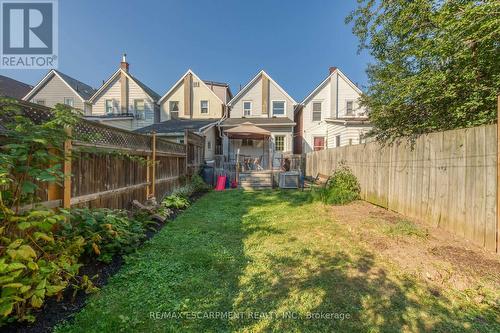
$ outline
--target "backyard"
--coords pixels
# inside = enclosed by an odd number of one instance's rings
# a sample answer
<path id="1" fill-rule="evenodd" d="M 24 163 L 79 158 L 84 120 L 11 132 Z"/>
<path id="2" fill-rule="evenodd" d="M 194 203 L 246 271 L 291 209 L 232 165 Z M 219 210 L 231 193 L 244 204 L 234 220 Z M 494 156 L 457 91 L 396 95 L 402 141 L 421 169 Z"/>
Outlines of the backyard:
<path id="1" fill-rule="evenodd" d="M 401 216 L 360 201 L 344 206 L 330 206 L 310 201 L 308 191 L 267 191 L 255 192 L 227 191 L 209 193 L 197 201 L 136 252 L 128 256 L 122 269 L 97 293 L 91 296 L 85 308 L 74 317 L 56 328 L 56 332 L 177 331 L 311 331 L 378 331 L 500 332 L 499 303 L 500 262 L 496 256 L 457 240 L 442 232 L 405 219 Z"/>

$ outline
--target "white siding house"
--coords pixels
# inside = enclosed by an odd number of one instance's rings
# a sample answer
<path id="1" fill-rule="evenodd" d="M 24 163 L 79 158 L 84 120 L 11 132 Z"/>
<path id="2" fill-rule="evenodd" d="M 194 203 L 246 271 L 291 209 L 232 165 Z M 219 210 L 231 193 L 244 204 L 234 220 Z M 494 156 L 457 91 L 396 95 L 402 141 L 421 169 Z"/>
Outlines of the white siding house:
<path id="1" fill-rule="evenodd" d="M 362 136 L 370 130 L 366 109 L 360 106 L 358 101 L 362 93 L 360 89 L 344 74 L 338 68 L 332 67 L 328 77 L 323 81 L 304 99 L 296 110 L 296 120 L 300 129 L 296 132 L 295 145 L 301 153 L 351 144 L 358 144 L 362 142 Z"/>

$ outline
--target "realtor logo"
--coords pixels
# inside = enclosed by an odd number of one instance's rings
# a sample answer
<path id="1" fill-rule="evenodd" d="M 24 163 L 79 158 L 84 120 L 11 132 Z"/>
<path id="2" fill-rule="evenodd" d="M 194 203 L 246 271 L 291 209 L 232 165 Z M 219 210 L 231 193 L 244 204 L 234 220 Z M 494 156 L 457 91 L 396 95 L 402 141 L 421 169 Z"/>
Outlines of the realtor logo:
<path id="1" fill-rule="evenodd" d="M 37 69 L 57 68 L 58 35 L 57 32 L 57 0 L 0 0 L 1 33 L 0 68 L 11 69 L 19 68 L 24 69 L 30 68 Z"/>

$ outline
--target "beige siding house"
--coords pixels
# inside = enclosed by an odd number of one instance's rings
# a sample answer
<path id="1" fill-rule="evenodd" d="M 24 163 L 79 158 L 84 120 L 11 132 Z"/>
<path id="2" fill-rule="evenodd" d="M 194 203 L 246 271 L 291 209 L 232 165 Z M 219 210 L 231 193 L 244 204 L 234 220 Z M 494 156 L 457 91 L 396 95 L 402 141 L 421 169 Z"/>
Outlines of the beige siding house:
<path id="1" fill-rule="evenodd" d="M 90 86 L 56 70 L 50 70 L 46 75 L 27 95 L 23 97 L 23 100 L 47 106 L 48 107 L 54 107 L 57 103 L 66 104 L 80 110 L 84 111 L 84 115 L 91 115 L 92 111 L 91 103 L 89 101 L 90 98 L 96 91 Z"/>
<path id="2" fill-rule="evenodd" d="M 174 118 L 187 119 L 209 119 L 214 118 L 219 119 L 223 117 L 226 112 L 226 104 L 232 96 L 228 84 L 201 80 L 192 70 L 188 70 L 163 96 L 159 101 L 161 112 L 160 121 L 166 121 Z"/>
<path id="3" fill-rule="evenodd" d="M 296 103 L 294 99 L 275 81 L 264 71 L 262 70 L 247 84 L 240 91 L 228 104 L 230 108 L 229 116 L 221 122 L 220 127 L 223 131 L 239 126 L 245 123 L 249 123 L 270 132 L 271 136 L 269 142 L 262 140 L 230 139 L 223 134 L 223 149 L 225 158 L 230 161 L 234 159 L 237 152 L 241 155 L 260 160 L 268 167 L 275 166 L 280 158 L 284 155 L 293 153 L 293 146 L 294 110 Z M 272 158 L 271 164 L 267 159 Z"/>
<path id="4" fill-rule="evenodd" d="M 92 114 L 89 119 L 105 123 L 108 125 L 128 130 L 134 130 L 151 125 L 159 120 L 159 109 L 157 102 L 160 96 L 136 78 L 129 73 L 129 66 L 124 55 L 119 68 L 93 95 L 90 99 L 92 106 Z"/>
<path id="5" fill-rule="evenodd" d="M 175 142 L 183 143 L 185 131 L 191 131 L 201 135 L 205 136 L 205 160 L 212 160 L 216 154 L 220 154 L 222 148 L 222 144 L 217 125 L 226 113 L 226 104 L 232 97 L 231 91 L 228 84 L 218 82 L 201 80 L 192 70 L 188 70 L 159 100 L 160 108 L 160 122 L 138 130 L 138 132 L 145 133 L 149 133 L 153 131 L 158 135 Z"/>
<path id="6" fill-rule="evenodd" d="M 358 101 L 362 92 L 339 68 L 333 67 L 329 71 L 328 77 L 319 84 L 300 104 L 296 111 L 296 120 L 298 124 L 295 139 L 296 153 L 306 153 L 315 150 L 362 143 L 364 134 L 371 130 L 366 109 L 360 106 Z"/>

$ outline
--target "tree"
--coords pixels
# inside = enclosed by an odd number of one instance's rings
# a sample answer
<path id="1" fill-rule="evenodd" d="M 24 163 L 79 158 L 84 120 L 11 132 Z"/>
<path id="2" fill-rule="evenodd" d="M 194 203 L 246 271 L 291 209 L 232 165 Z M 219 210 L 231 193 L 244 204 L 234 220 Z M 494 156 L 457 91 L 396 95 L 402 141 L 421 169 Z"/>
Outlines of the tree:
<path id="1" fill-rule="evenodd" d="M 414 138 L 428 132 L 481 125 L 494 122 L 496 118 L 496 105 L 497 95 L 500 91 L 500 0 L 473 1 L 469 0 L 358 0 L 358 6 L 346 19 L 346 23 L 354 23 L 353 32 L 359 39 L 359 50 L 367 49 L 376 61 L 367 68 L 369 83 L 368 91 L 361 97 L 361 104 L 370 109 L 370 118 L 374 126 L 371 135 L 383 142 L 391 142 L 402 137 Z"/>

